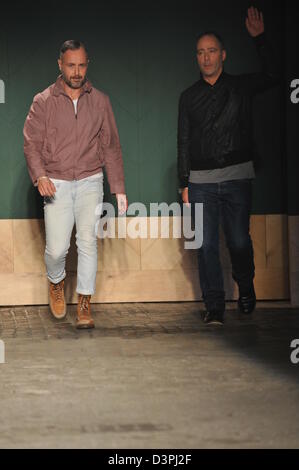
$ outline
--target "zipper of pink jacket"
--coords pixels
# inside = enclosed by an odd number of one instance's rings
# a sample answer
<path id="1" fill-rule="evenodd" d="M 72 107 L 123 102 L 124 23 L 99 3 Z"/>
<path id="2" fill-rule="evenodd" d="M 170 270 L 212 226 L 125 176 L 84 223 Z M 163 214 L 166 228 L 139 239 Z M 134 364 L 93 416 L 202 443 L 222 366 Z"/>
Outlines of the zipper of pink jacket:
<path id="1" fill-rule="evenodd" d="M 70 96 L 65 93 L 63 93 L 71 102 L 76 122 L 76 148 L 77 150 L 78 140 L 78 120 L 79 102 L 80 98 L 85 94 L 81 92 L 81 93 L 78 98 L 77 105 L 77 114 L 75 111 L 74 105 L 73 101 Z M 75 180 L 75 173 L 73 168 L 73 180 Z"/>

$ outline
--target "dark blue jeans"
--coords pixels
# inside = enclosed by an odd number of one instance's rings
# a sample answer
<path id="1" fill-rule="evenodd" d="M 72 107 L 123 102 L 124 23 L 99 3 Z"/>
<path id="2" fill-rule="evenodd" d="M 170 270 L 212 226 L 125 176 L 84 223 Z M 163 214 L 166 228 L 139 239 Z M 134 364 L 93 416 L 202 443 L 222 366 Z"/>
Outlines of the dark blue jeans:
<path id="1" fill-rule="evenodd" d="M 252 242 L 249 232 L 252 192 L 252 181 L 248 179 L 241 179 L 216 183 L 210 183 L 204 184 L 189 183 L 189 200 L 194 215 L 194 203 L 203 203 L 203 243 L 198 252 L 198 263 L 200 283 L 204 300 L 207 310 L 218 309 L 225 309 L 225 296 L 222 269 L 219 254 L 219 226 L 222 225 L 232 264 L 232 276 L 239 287 L 240 295 L 248 295 L 252 288 L 255 269 Z M 195 227 L 196 231 L 200 227 Z"/>

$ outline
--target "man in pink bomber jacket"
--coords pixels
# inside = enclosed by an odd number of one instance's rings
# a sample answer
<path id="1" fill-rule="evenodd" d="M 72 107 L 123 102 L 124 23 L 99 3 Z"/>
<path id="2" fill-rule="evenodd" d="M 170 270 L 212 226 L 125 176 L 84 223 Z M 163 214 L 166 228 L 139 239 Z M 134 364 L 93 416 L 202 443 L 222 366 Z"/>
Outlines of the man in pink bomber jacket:
<path id="1" fill-rule="evenodd" d="M 125 193 L 124 176 L 122 155 L 116 123 L 108 96 L 93 87 L 87 78 L 88 58 L 85 46 L 80 41 L 68 40 L 62 45 L 58 62 L 61 73 L 56 82 L 35 96 L 24 126 L 24 151 L 27 162 L 29 174 L 33 183 L 44 198 L 44 213 L 46 237 L 45 260 L 49 282 L 49 302 L 51 311 L 55 318 L 62 319 L 66 314 L 66 306 L 64 296 L 65 262 L 70 242 L 73 227 L 76 223 L 76 241 L 78 253 L 77 285 L 78 301 L 76 328 L 94 328 L 94 323 L 90 309 L 90 297 L 94 294 L 97 268 L 97 238 L 96 229 L 100 214 L 99 208 L 103 201 L 103 165 L 105 167 L 111 192 L 116 195 L 120 215 L 125 213 L 128 205 Z"/>

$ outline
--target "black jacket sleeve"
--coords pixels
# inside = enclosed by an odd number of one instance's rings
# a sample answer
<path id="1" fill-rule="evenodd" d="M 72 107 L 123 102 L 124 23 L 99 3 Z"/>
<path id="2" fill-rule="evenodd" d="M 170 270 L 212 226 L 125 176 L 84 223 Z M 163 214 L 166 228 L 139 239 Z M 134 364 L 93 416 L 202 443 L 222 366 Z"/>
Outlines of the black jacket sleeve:
<path id="1" fill-rule="evenodd" d="M 190 122 L 188 112 L 186 98 L 186 96 L 183 92 L 180 97 L 179 104 L 178 122 L 177 139 L 177 153 L 178 161 L 177 159 L 178 175 L 180 188 L 184 188 L 188 186 L 188 182 L 190 169 L 190 157 L 189 153 L 190 139 Z"/>
<path id="2" fill-rule="evenodd" d="M 264 33 L 263 33 L 253 38 L 260 61 L 260 71 L 255 73 L 245 74 L 240 76 L 244 87 L 250 94 L 255 95 L 280 84 L 281 76 L 279 69 L 279 65 L 274 53 L 273 47 L 268 41 Z"/>

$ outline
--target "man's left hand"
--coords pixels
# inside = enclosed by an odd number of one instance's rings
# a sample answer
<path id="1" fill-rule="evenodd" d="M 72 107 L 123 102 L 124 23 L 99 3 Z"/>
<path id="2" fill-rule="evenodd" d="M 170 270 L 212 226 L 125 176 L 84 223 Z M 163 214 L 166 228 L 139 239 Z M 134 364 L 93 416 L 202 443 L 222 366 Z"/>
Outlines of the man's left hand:
<path id="1" fill-rule="evenodd" d="M 248 10 L 248 15 L 246 19 L 246 26 L 249 33 L 252 37 L 256 37 L 264 32 L 264 26 L 263 13 L 258 11 L 255 7 L 251 6 Z"/>
<path id="2" fill-rule="evenodd" d="M 118 207 L 118 214 L 120 215 L 124 215 L 126 212 L 128 208 L 128 202 L 126 194 L 116 194 L 117 203 Z"/>

